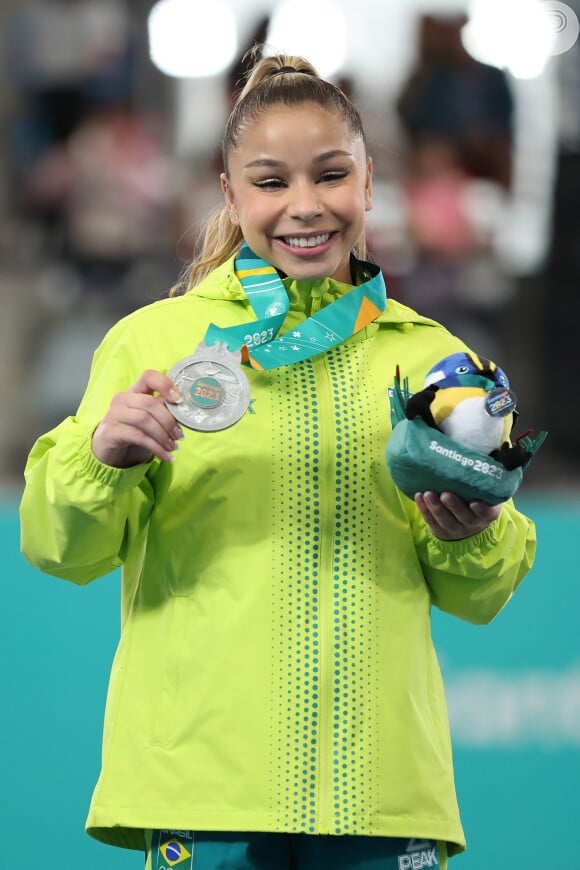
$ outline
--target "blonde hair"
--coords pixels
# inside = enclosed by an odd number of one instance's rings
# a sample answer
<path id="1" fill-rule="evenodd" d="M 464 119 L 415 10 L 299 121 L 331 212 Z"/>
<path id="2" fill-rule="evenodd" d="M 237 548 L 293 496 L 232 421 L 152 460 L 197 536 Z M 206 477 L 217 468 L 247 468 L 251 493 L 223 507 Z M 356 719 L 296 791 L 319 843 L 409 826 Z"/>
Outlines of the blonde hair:
<path id="1" fill-rule="evenodd" d="M 237 99 L 227 122 L 221 147 L 224 171 L 228 176 L 230 156 L 238 146 L 241 137 L 248 126 L 269 109 L 276 105 L 299 106 L 308 102 L 315 103 L 325 109 L 340 113 L 354 136 L 367 145 L 361 117 L 357 109 L 339 88 L 320 77 L 314 67 L 304 58 L 288 55 L 276 55 L 260 59 L 250 72 L 247 80 Z M 199 256 L 187 267 L 181 281 L 170 291 L 170 295 L 178 295 L 186 292 L 196 285 L 218 266 L 227 261 L 240 248 L 244 238 L 238 224 L 232 224 L 228 210 L 224 206 L 209 217 L 202 234 L 203 239 Z M 366 258 L 366 243 L 363 235 L 355 247 L 354 253 L 362 259 Z M 256 53 L 263 47 L 257 45 L 251 52 Z"/>

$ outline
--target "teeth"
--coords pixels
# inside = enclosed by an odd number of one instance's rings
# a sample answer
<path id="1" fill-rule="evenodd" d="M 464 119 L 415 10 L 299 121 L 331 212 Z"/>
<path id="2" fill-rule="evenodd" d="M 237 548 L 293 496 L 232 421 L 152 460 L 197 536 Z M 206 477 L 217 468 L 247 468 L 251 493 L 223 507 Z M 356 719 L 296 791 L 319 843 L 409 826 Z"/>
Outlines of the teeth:
<path id="1" fill-rule="evenodd" d="M 314 247 L 327 241 L 330 237 L 331 233 L 327 233 L 311 237 L 284 237 L 284 241 L 289 245 L 295 247 Z"/>

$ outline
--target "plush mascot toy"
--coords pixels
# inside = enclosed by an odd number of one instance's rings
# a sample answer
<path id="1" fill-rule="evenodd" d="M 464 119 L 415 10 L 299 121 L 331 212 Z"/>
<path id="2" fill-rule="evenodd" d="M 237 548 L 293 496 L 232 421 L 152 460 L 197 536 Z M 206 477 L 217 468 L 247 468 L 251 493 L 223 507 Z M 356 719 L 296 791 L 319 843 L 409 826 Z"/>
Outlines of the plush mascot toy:
<path id="1" fill-rule="evenodd" d="M 526 432 L 511 443 L 510 435 L 517 417 L 516 400 L 504 371 L 491 361 L 473 354 L 459 352 L 445 358 L 431 368 L 426 377 L 423 389 L 413 395 L 409 393 L 407 379 L 402 384 L 398 370 L 391 396 L 391 416 L 393 432 L 386 449 L 387 465 L 395 483 L 409 498 L 419 491 L 454 492 L 469 501 L 478 499 L 496 505 L 514 495 L 522 480 L 524 470 L 547 436 L 545 431 L 532 438 Z"/>

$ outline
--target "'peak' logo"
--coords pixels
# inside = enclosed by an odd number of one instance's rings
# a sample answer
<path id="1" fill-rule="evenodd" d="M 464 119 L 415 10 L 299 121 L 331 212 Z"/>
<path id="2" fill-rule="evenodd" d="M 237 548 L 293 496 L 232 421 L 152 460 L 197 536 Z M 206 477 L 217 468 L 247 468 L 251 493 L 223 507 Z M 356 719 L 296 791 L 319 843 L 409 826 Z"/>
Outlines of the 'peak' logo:
<path id="1" fill-rule="evenodd" d="M 398 870 L 423 870 L 423 868 L 431 868 L 439 866 L 437 847 L 433 845 L 432 841 L 422 841 L 415 839 L 410 839 L 405 854 L 398 856 Z"/>

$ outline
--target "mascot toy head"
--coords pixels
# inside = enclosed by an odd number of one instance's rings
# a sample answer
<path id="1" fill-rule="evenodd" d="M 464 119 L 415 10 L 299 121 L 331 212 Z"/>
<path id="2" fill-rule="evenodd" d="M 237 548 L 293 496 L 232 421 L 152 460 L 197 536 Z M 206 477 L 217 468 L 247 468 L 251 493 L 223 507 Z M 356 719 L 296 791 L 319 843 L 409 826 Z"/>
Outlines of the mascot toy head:
<path id="1" fill-rule="evenodd" d="M 425 378 L 424 387 L 435 386 L 439 388 L 460 387 L 480 387 L 487 390 L 494 388 L 510 388 L 509 379 L 503 370 L 493 362 L 474 353 L 458 352 L 442 359 L 429 370 Z"/>
<path id="2" fill-rule="evenodd" d="M 427 372 L 422 389 L 411 396 L 406 378 L 402 386 L 398 369 L 391 397 L 391 414 L 393 432 L 386 449 L 387 466 L 397 486 L 411 498 L 418 491 L 453 491 L 467 500 L 480 500 L 495 504 L 510 498 L 520 485 L 524 470 L 548 434 L 542 431 L 533 440 L 525 433 L 512 444 L 510 436 L 517 417 L 516 400 L 505 372 L 492 361 L 469 352 L 457 352 L 439 361 Z"/>

